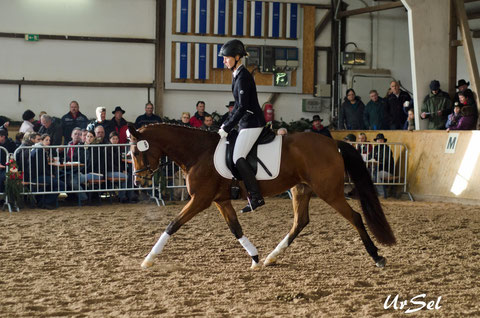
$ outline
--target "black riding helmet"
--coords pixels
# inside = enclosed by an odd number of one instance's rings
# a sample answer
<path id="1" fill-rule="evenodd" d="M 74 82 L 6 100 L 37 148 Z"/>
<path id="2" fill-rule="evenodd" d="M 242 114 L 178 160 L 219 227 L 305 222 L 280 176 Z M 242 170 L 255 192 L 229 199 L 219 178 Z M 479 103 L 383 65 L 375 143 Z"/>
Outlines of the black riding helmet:
<path id="1" fill-rule="evenodd" d="M 225 43 L 220 50 L 218 54 L 218 56 L 223 57 L 227 56 L 228 57 L 234 57 L 238 54 L 241 58 L 247 55 L 246 49 L 241 41 L 236 39 L 234 39 Z"/>

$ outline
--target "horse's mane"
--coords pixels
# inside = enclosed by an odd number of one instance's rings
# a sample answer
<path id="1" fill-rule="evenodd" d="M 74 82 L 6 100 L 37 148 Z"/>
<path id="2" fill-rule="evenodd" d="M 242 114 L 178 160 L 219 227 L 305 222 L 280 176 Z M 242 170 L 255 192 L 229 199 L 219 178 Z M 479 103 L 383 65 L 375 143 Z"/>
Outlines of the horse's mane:
<path id="1" fill-rule="evenodd" d="M 204 129 L 197 127 L 187 126 L 175 123 L 149 123 L 139 128 L 143 128 L 147 129 L 148 128 L 152 128 L 164 126 L 171 127 L 177 129 L 177 128 L 195 131 L 197 132 L 201 132 L 211 136 L 216 136 L 217 134 L 216 132 L 208 131 Z"/>

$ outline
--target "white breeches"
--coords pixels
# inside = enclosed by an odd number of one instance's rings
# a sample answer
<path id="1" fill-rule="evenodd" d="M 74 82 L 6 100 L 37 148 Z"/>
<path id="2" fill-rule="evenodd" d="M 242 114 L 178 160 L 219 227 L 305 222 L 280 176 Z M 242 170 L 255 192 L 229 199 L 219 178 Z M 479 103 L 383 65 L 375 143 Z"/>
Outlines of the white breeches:
<path id="1" fill-rule="evenodd" d="M 258 128 L 245 128 L 240 131 L 236 141 L 234 150 L 233 155 L 233 160 L 236 165 L 237 160 L 241 158 L 246 158 L 251 149 L 257 140 L 263 129 L 262 126 Z"/>

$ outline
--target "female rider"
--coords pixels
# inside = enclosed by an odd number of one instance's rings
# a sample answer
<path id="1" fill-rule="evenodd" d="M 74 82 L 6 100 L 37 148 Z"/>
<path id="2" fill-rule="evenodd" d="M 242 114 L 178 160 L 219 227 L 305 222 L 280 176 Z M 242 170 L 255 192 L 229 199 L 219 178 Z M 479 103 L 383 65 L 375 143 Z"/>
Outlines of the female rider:
<path id="1" fill-rule="evenodd" d="M 219 131 L 221 138 L 226 137 L 231 130 L 238 124 L 239 126 L 239 132 L 234 149 L 233 158 L 235 165 L 243 180 L 248 192 L 248 205 L 240 211 L 243 213 L 252 211 L 265 204 L 262 196 L 253 170 L 246 160 L 247 155 L 257 140 L 263 128 L 266 124 L 263 113 L 258 101 L 256 86 L 255 82 L 251 74 L 241 62 L 241 58 L 247 55 L 244 45 L 241 41 L 235 39 L 227 42 L 223 45 L 218 55 L 224 58 L 224 65 L 233 72 L 232 88 L 235 104 L 231 114 L 228 119 L 224 122 Z"/>

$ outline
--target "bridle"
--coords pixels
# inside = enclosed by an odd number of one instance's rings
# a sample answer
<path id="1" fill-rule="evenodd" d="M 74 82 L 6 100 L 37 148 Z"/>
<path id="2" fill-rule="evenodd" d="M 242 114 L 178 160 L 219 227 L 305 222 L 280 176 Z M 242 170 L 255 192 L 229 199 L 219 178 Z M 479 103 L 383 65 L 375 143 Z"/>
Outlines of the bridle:
<path id="1" fill-rule="evenodd" d="M 157 171 L 163 166 L 159 164 L 155 170 L 153 170 L 150 166 L 150 165 L 147 154 L 148 150 L 148 147 L 146 150 L 142 151 L 138 150 L 142 153 L 142 160 L 145 165 L 146 162 L 146 167 L 138 170 L 136 170 L 132 173 L 135 177 L 143 179 L 150 180 L 155 173 Z M 146 170 L 149 174 L 149 177 L 138 175 L 138 173 L 145 172 Z M 132 141 L 128 144 L 137 146 L 137 142 Z"/>

